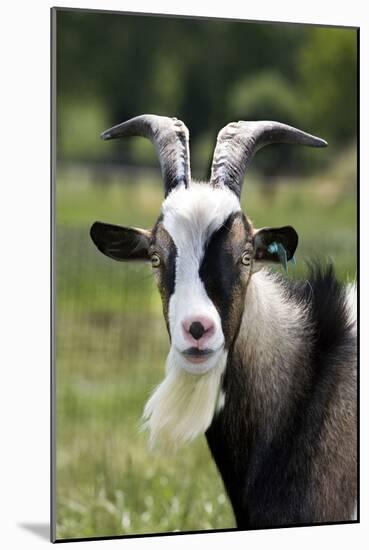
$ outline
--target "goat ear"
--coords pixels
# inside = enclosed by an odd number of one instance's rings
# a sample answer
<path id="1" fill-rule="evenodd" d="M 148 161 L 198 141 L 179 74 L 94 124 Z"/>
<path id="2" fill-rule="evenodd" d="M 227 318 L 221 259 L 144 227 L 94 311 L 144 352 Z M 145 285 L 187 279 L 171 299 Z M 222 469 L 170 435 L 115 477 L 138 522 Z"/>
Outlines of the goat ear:
<path id="1" fill-rule="evenodd" d="M 148 260 L 148 251 L 151 233 L 142 229 L 113 225 L 100 222 L 95 222 L 90 229 L 90 235 L 92 240 L 98 249 L 105 255 L 118 261 L 133 260 L 139 260 L 144 261 Z"/>
<path id="2" fill-rule="evenodd" d="M 254 236 L 254 259 L 256 262 L 261 261 L 278 263 L 282 263 L 287 270 L 287 262 L 293 258 L 298 244 L 298 234 L 291 225 L 278 228 L 264 228 L 257 230 Z"/>

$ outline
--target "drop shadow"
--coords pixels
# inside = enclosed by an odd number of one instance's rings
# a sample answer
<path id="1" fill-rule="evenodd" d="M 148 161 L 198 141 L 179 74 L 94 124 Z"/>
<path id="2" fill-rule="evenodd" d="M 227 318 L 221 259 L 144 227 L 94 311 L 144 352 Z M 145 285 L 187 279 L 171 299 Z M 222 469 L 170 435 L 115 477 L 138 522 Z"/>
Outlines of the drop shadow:
<path id="1" fill-rule="evenodd" d="M 33 533 L 41 538 L 45 540 L 50 541 L 50 525 L 47 523 L 20 523 L 19 526 L 20 527 Z"/>

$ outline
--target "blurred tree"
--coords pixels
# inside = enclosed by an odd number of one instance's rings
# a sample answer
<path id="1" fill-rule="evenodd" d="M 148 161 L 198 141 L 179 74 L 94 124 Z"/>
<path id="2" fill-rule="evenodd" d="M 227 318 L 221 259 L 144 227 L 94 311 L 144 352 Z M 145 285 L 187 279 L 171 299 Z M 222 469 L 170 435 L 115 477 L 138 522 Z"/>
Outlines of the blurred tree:
<path id="1" fill-rule="evenodd" d="M 302 125 L 300 105 L 294 87 L 276 70 L 261 72 L 237 82 L 229 91 L 227 104 L 230 120 L 276 120 L 298 127 Z M 257 167 L 269 176 L 277 174 L 281 171 L 289 171 L 300 159 L 300 151 L 292 147 L 285 148 L 281 156 L 279 147 L 273 146 L 257 159 Z"/>
<path id="2" fill-rule="evenodd" d="M 273 71 L 257 73 L 256 75 L 239 81 L 229 90 L 228 104 L 229 116 L 233 118 L 244 118 L 246 113 L 251 120 L 263 119 L 274 120 L 278 118 L 282 119 L 291 124 L 300 124 L 301 118 L 298 99 L 294 90 L 290 83 L 279 73 Z"/>
<path id="3" fill-rule="evenodd" d="M 100 132 L 107 127 L 142 113 L 152 112 L 183 119 L 191 131 L 191 149 L 200 171 L 209 164 L 217 132 L 232 119 L 275 119 L 298 126 L 341 144 L 348 142 L 355 135 L 356 99 L 356 32 L 352 30 L 294 25 L 120 14 L 59 9 L 57 17 L 57 73 L 59 140 L 59 158 L 92 160 L 106 154 L 112 158 L 153 163 L 155 156 L 150 144 L 143 145 L 142 140 L 130 140 L 125 144 L 123 157 L 121 142 L 113 142 L 108 148 L 97 145 Z M 284 149 L 283 156 L 276 145 L 259 157 L 256 167 L 267 174 L 293 171 L 299 163 L 299 170 L 314 168 L 318 154 L 297 148 Z"/>
<path id="4" fill-rule="evenodd" d="M 73 96 L 71 97 L 60 97 L 58 113 L 58 141 L 61 145 L 58 149 L 58 153 L 69 158 L 71 160 L 77 161 L 82 157 L 92 157 L 99 159 L 107 155 L 107 150 L 101 147 L 99 136 L 106 122 L 107 114 L 107 110 L 105 104 L 98 98 L 89 97 L 87 101 L 81 97 Z"/>
<path id="5" fill-rule="evenodd" d="M 344 29 L 315 27 L 310 27 L 306 34 L 306 43 L 301 49 L 298 59 L 298 66 L 300 75 L 299 88 L 299 95 L 304 98 L 303 105 L 304 117 L 312 126 L 316 126 L 322 134 L 327 136 L 328 140 L 344 144 L 353 140 L 356 134 L 357 98 L 357 31 L 353 29 Z"/>

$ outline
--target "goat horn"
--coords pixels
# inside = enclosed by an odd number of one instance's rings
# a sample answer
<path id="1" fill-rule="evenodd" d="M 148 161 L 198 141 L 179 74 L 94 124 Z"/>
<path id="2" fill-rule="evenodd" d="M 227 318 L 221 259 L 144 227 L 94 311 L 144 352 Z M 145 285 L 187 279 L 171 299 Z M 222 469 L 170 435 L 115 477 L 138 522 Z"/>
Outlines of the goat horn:
<path id="1" fill-rule="evenodd" d="M 164 183 L 165 196 L 167 196 L 171 190 L 181 183 L 188 187 L 191 179 L 190 168 L 189 141 L 189 133 L 187 128 L 182 121 L 172 118 L 161 116 L 146 114 L 131 119 L 123 123 L 117 125 L 107 130 L 101 134 L 101 138 L 104 140 L 133 136 L 140 136 L 149 138 L 157 149 Z"/>
<path id="2" fill-rule="evenodd" d="M 218 133 L 217 142 L 214 152 L 212 166 L 210 183 L 215 186 L 226 185 L 240 198 L 243 180 L 247 168 L 254 155 L 260 148 L 273 143 L 293 143 L 316 147 L 324 147 L 328 145 L 326 141 L 295 128 L 278 122 L 270 121 L 240 121 L 230 123 Z"/>

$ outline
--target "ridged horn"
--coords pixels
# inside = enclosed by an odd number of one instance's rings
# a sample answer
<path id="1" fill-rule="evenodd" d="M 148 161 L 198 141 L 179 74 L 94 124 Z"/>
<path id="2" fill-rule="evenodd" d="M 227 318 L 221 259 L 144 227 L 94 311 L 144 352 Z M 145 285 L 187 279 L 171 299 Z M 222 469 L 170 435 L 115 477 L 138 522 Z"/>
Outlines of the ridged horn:
<path id="1" fill-rule="evenodd" d="M 156 147 L 160 163 L 164 185 L 165 197 L 173 188 L 182 183 L 188 188 L 191 179 L 190 166 L 189 143 L 189 133 L 187 128 L 183 122 L 174 118 L 167 117 L 149 114 L 144 114 L 136 117 L 115 126 L 105 131 L 101 135 L 101 139 L 106 140 L 134 136 L 140 136 L 148 138 Z"/>
<path id="2" fill-rule="evenodd" d="M 213 158 L 210 183 L 215 186 L 227 186 L 240 198 L 244 175 L 249 164 L 254 155 L 260 148 L 273 143 L 282 143 L 299 144 L 314 147 L 327 147 L 327 141 L 290 126 L 275 121 L 239 121 L 230 123 L 219 132 Z"/>

